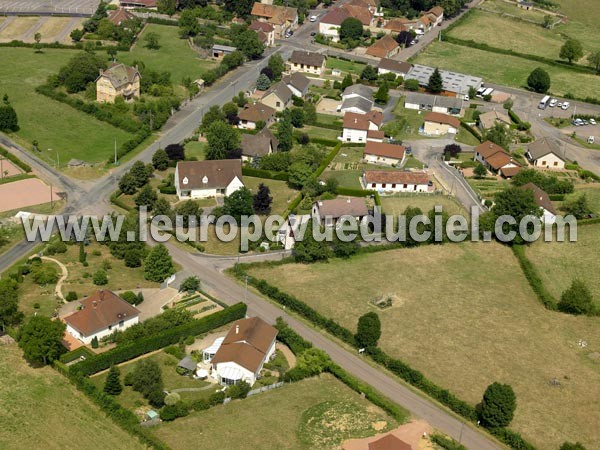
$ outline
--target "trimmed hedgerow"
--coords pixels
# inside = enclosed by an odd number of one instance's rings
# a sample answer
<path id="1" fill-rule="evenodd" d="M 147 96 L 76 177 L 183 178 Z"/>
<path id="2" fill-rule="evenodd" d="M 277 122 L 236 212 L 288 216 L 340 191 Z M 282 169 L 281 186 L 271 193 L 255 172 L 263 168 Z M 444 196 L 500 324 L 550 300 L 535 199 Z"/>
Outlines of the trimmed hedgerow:
<path id="1" fill-rule="evenodd" d="M 553 310 L 557 310 L 557 301 L 546 289 L 534 265 L 525 255 L 525 247 L 521 245 L 513 245 L 512 248 L 514 254 L 518 261 L 525 276 L 531 287 L 542 304 L 548 309 Z"/>

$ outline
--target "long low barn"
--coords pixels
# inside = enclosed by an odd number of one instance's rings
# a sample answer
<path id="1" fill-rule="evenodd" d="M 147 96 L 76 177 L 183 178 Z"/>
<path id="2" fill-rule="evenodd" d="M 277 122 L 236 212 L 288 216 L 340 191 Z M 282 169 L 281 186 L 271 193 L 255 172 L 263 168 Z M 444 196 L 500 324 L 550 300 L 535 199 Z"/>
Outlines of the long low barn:
<path id="1" fill-rule="evenodd" d="M 375 190 L 379 192 L 387 192 L 391 193 L 402 192 L 430 192 L 430 178 L 426 172 L 419 172 L 395 170 L 368 170 L 363 173 L 363 183 L 366 189 Z"/>
<path id="2" fill-rule="evenodd" d="M 464 96 L 468 94 L 470 86 L 477 90 L 481 87 L 483 82 L 482 78 L 455 72 L 443 70 L 439 70 L 442 77 L 444 90 L 455 94 Z M 415 64 L 406 76 L 404 80 L 413 79 L 418 81 L 421 86 L 428 86 L 429 80 L 435 69 L 431 67 L 418 64 Z"/>

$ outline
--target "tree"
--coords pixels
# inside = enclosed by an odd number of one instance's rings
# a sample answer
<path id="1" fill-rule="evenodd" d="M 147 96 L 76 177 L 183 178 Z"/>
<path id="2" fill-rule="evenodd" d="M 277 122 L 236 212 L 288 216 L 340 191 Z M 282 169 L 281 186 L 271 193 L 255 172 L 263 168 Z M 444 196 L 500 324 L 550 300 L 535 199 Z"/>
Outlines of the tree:
<path id="1" fill-rule="evenodd" d="M 167 217 L 171 216 L 172 212 L 171 207 L 169 202 L 166 198 L 162 197 L 159 197 L 154 204 L 154 209 L 153 207 L 154 215 L 155 216 L 167 216 Z"/>
<path id="2" fill-rule="evenodd" d="M 212 105 L 209 109 L 204 115 L 202 119 L 201 130 L 205 133 L 213 123 L 219 121 L 225 121 L 226 118 L 221 109 L 216 105 Z"/>
<path id="3" fill-rule="evenodd" d="M 293 127 L 289 111 L 285 110 L 282 118 L 277 125 L 277 135 L 279 142 L 278 146 L 278 150 L 286 152 L 291 150 L 293 146 Z"/>
<path id="4" fill-rule="evenodd" d="M 314 124 L 317 122 L 317 118 L 316 107 L 314 103 L 309 102 L 305 102 L 303 106 L 304 118 L 304 123 L 309 125 Z"/>
<path id="5" fill-rule="evenodd" d="M 237 125 L 239 122 L 238 112 L 239 108 L 235 102 L 228 102 L 223 105 L 221 109 L 226 118 L 231 125 Z"/>
<path id="6" fill-rule="evenodd" d="M 159 36 L 157 33 L 153 32 L 149 32 L 144 35 L 145 46 L 146 48 L 154 50 L 158 50 L 160 47 L 159 40 Z"/>
<path id="7" fill-rule="evenodd" d="M 110 395 L 116 396 L 121 394 L 123 387 L 120 380 L 120 369 L 116 366 L 111 366 L 107 377 L 104 386 L 104 392 Z"/>
<path id="8" fill-rule="evenodd" d="M 75 42 L 80 42 L 84 35 L 84 31 L 80 29 L 75 29 L 71 31 L 70 35 L 71 39 Z"/>
<path id="9" fill-rule="evenodd" d="M 404 81 L 404 88 L 410 91 L 416 91 L 418 90 L 420 85 L 419 84 L 418 80 L 414 79 L 409 79 Z"/>
<path id="10" fill-rule="evenodd" d="M 475 166 L 475 167 L 473 171 L 475 176 L 478 178 L 482 178 L 486 176 L 487 174 L 487 170 L 485 166 L 483 164 L 479 163 Z"/>
<path id="11" fill-rule="evenodd" d="M 18 335 L 18 342 L 24 353 L 24 357 L 31 362 L 47 364 L 57 359 L 65 350 L 62 341 L 66 327 L 62 321 L 54 320 L 44 316 L 38 315 L 29 319 L 20 329 Z"/>
<path id="12" fill-rule="evenodd" d="M 108 284 L 108 278 L 107 273 L 103 270 L 101 269 L 96 271 L 93 275 L 93 281 L 94 285 L 102 286 Z"/>
<path id="13" fill-rule="evenodd" d="M 241 139 L 238 130 L 221 121 L 218 121 L 211 124 L 205 134 L 208 143 L 208 147 L 206 153 L 206 159 L 211 160 L 218 160 L 231 158 L 233 152 L 240 149 Z"/>
<path id="14" fill-rule="evenodd" d="M 148 168 L 143 162 L 138 160 L 132 166 L 129 172 L 133 178 L 133 179 L 137 188 L 144 186 L 148 181 L 150 177 L 151 173 Z"/>
<path id="15" fill-rule="evenodd" d="M 93 349 L 97 349 L 99 346 L 99 342 L 97 336 L 92 337 L 91 346 Z"/>
<path id="16" fill-rule="evenodd" d="M 564 442 L 561 446 L 559 450 L 586 450 L 585 446 L 579 442 L 575 443 L 568 442 Z"/>
<path id="17" fill-rule="evenodd" d="M 510 130 L 502 124 L 498 122 L 496 122 L 493 127 L 492 127 L 485 132 L 485 139 L 490 141 L 496 144 L 505 149 L 508 149 L 512 139 Z"/>
<path id="18" fill-rule="evenodd" d="M 270 194 L 270 188 L 263 183 L 260 183 L 258 189 L 257 193 L 253 196 L 253 209 L 255 213 L 260 214 L 269 214 L 271 210 L 271 206 L 273 198 Z"/>
<path id="19" fill-rule="evenodd" d="M 591 314 L 594 310 L 594 304 L 591 292 L 589 290 L 583 281 L 575 278 L 569 288 L 562 293 L 561 298 L 558 304 L 558 308 L 561 312 L 578 315 L 583 314 Z"/>
<path id="20" fill-rule="evenodd" d="M 252 9 L 254 2 L 253 0 L 224 0 L 223 4 L 225 10 L 235 13 L 239 17 L 245 17 L 249 15 Z"/>
<path id="21" fill-rule="evenodd" d="M 160 14 L 166 14 L 170 16 L 171 16 L 176 13 L 177 5 L 177 0 L 157 0 L 157 9 Z"/>
<path id="22" fill-rule="evenodd" d="M 380 86 L 376 93 L 375 94 L 374 99 L 377 104 L 382 105 L 387 104 L 389 100 L 389 88 L 388 83 L 384 81 Z"/>
<path id="23" fill-rule="evenodd" d="M 265 49 L 265 45 L 259 40 L 257 33 L 251 30 L 247 29 L 241 32 L 234 36 L 233 43 L 236 48 L 244 54 L 247 58 L 251 60 L 260 58 L 263 54 Z"/>
<path id="24" fill-rule="evenodd" d="M 516 397 L 512 388 L 510 385 L 495 382 L 487 387 L 482 399 L 480 411 L 481 420 L 485 426 L 490 428 L 505 427 L 509 425 L 513 418 L 514 412 L 516 408 Z"/>
<path id="25" fill-rule="evenodd" d="M 180 36 L 185 37 L 196 36 L 200 31 L 200 26 L 198 22 L 197 18 L 193 10 L 189 9 L 185 9 L 180 13 L 180 18 L 178 23 Z"/>
<path id="26" fill-rule="evenodd" d="M 362 348 L 376 347 L 378 341 L 381 336 L 381 322 L 376 312 L 369 312 L 359 318 L 355 338 L 357 345 Z"/>
<path id="27" fill-rule="evenodd" d="M 264 73 L 261 73 L 258 78 L 256 84 L 256 88 L 259 90 L 264 91 L 266 90 L 270 87 L 271 81 Z"/>
<path id="28" fill-rule="evenodd" d="M 513 102 L 512 98 L 508 98 L 503 104 L 503 108 L 507 110 L 511 110 L 513 106 L 514 102 Z"/>
<path id="29" fill-rule="evenodd" d="M 198 217 L 202 214 L 202 210 L 199 206 L 197 202 L 193 200 L 188 200 L 178 204 L 175 208 L 174 212 L 176 216 L 181 216 L 182 226 L 186 228 L 190 226 L 190 221 L 195 219 L 196 223 L 198 223 Z"/>
<path id="30" fill-rule="evenodd" d="M 312 228 L 312 218 L 308 223 L 308 224 L 302 240 L 296 240 L 294 247 L 294 257 L 296 262 L 307 263 L 311 263 L 319 261 L 326 261 L 330 255 L 330 248 L 322 242 L 316 241 L 313 235 Z"/>
<path id="31" fill-rule="evenodd" d="M 441 74 L 437 67 L 436 67 L 429 79 L 427 87 L 428 90 L 433 93 L 439 93 L 443 91 L 443 79 Z"/>
<path id="32" fill-rule="evenodd" d="M 582 194 L 574 200 L 563 203 L 562 209 L 568 214 L 573 215 L 576 219 L 581 219 L 585 218 L 591 214 L 592 212 L 589 206 L 586 194 Z"/>
<path id="33" fill-rule="evenodd" d="M 303 109 L 299 108 L 292 108 L 290 112 L 290 120 L 294 128 L 300 128 L 303 126 L 304 122 L 304 114 Z"/>
<path id="34" fill-rule="evenodd" d="M 494 198 L 495 203 L 492 211 L 496 217 L 505 216 L 510 216 L 514 218 L 517 223 L 513 225 L 507 224 L 504 225 L 504 232 L 515 231 L 517 234 L 515 241 L 519 244 L 522 240 L 519 234 L 519 224 L 522 219 L 528 215 L 540 217 L 542 213 L 535 200 L 532 189 L 524 189 L 517 187 L 510 187 L 496 194 Z"/>
<path id="35" fill-rule="evenodd" d="M 167 170 L 169 162 L 169 157 L 164 149 L 158 149 L 154 154 L 152 158 L 152 164 L 155 169 L 160 171 Z"/>
<path id="36" fill-rule="evenodd" d="M 9 132 L 14 132 L 19 130 L 18 119 L 16 112 L 10 103 L 8 96 L 5 94 L 3 98 L 3 102 L 0 105 L 0 131 Z"/>
<path id="37" fill-rule="evenodd" d="M 130 304 L 134 305 L 137 304 L 137 296 L 134 292 L 130 291 L 126 291 L 120 294 L 121 298 Z"/>
<path id="38" fill-rule="evenodd" d="M 371 65 L 367 64 L 362 71 L 361 74 L 360 78 L 364 80 L 370 81 L 374 81 L 377 80 L 378 76 L 377 69 Z"/>
<path id="39" fill-rule="evenodd" d="M 175 273 L 175 268 L 171 257 L 166 247 L 162 244 L 158 244 L 149 252 L 144 262 L 144 276 L 146 280 L 161 283 L 170 276 Z"/>
<path id="40" fill-rule="evenodd" d="M 289 168 L 289 183 L 293 186 L 297 188 L 301 189 L 306 183 L 313 175 L 313 168 L 309 165 L 302 161 L 298 161 L 291 164 Z"/>
<path id="41" fill-rule="evenodd" d="M 21 322 L 24 316 L 20 310 L 19 312 L 18 291 L 19 286 L 16 281 L 9 278 L 0 279 L 0 330 L 4 330 L 8 326 L 16 326 Z"/>
<path id="42" fill-rule="evenodd" d="M 253 203 L 253 198 L 249 188 L 243 187 L 233 192 L 230 196 L 225 197 L 222 210 L 224 215 L 232 216 L 239 225 L 241 221 L 241 216 L 250 216 L 254 214 Z"/>
<path id="43" fill-rule="evenodd" d="M 34 48 L 36 53 L 40 53 L 42 48 L 41 44 L 41 40 L 42 36 L 41 33 L 37 32 L 34 35 L 34 42 L 35 40 Z"/>
<path id="44" fill-rule="evenodd" d="M 152 392 L 159 391 L 163 391 L 164 385 L 163 383 L 161 369 L 156 361 L 149 359 L 143 359 L 137 362 L 135 367 L 131 373 L 132 385 L 133 390 L 139 392 L 146 398 L 148 398 Z M 164 400 L 164 395 L 161 399 Z"/>
<path id="45" fill-rule="evenodd" d="M 551 28 L 553 21 L 553 16 L 551 15 L 545 15 L 543 19 L 543 27 L 548 29 Z"/>
<path id="46" fill-rule="evenodd" d="M 103 18 L 98 22 L 98 26 L 96 32 L 102 39 L 112 39 L 114 35 L 116 27 L 108 18 Z"/>
<path id="47" fill-rule="evenodd" d="M 544 93 L 548 91 L 551 85 L 550 77 L 548 73 L 543 68 L 538 67 L 533 70 L 528 77 L 527 82 L 527 86 L 533 90 L 538 93 Z"/>
<path id="48" fill-rule="evenodd" d="M 590 64 L 595 70 L 596 72 L 600 74 L 600 51 L 595 51 L 597 52 L 593 52 L 588 56 L 588 60 Z"/>
<path id="49" fill-rule="evenodd" d="M 152 210 L 158 198 L 156 191 L 147 183 L 139 192 L 135 199 L 135 203 L 138 208 L 142 206 L 146 206 L 148 210 Z"/>
<path id="50" fill-rule="evenodd" d="M 402 31 L 396 36 L 396 40 L 398 44 L 404 47 L 410 47 L 411 43 L 413 40 L 415 36 L 415 34 L 411 33 L 412 29 L 411 31 Z"/>
<path id="51" fill-rule="evenodd" d="M 340 26 L 339 35 L 341 41 L 347 44 L 352 44 L 353 41 L 358 41 L 362 36 L 363 30 L 363 26 L 361 21 L 353 17 L 349 17 L 344 19 Z"/>
<path id="52" fill-rule="evenodd" d="M 180 286 L 179 291 L 182 292 L 193 293 L 199 290 L 201 285 L 200 280 L 197 276 L 192 276 L 185 279 Z"/>
<path id="53" fill-rule="evenodd" d="M 122 193 L 126 195 L 133 195 L 137 190 L 137 183 L 135 179 L 130 172 L 126 172 L 121 178 L 119 182 L 119 188 Z"/>
<path id="54" fill-rule="evenodd" d="M 117 52 L 117 48 L 113 46 L 106 48 L 106 51 L 112 61 L 114 61 L 116 60 Z"/>
<path id="55" fill-rule="evenodd" d="M 574 61 L 579 60 L 583 55 L 583 48 L 581 42 L 575 39 L 569 38 L 564 43 L 560 50 L 559 57 L 563 59 L 567 59 L 570 65 Z"/>
<path id="56" fill-rule="evenodd" d="M 267 65 L 268 68 L 272 71 L 274 80 L 278 80 L 281 78 L 282 74 L 285 69 L 285 65 L 283 59 L 279 53 L 276 53 L 269 58 Z"/>
<path id="57" fill-rule="evenodd" d="M 444 147 L 444 152 L 442 152 L 446 155 L 450 155 L 452 157 L 456 157 L 462 150 L 461 146 L 459 144 L 453 143 L 454 144 L 449 144 Z"/>
<path id="58" fill-rule="evenodd" d="M 353 85 L 354 84 L 352 76 L 349 72 L 344 78 L 342 81 L 341 85 L 341 89 L 342 91 L 346 89 L 348 87 Z"/>

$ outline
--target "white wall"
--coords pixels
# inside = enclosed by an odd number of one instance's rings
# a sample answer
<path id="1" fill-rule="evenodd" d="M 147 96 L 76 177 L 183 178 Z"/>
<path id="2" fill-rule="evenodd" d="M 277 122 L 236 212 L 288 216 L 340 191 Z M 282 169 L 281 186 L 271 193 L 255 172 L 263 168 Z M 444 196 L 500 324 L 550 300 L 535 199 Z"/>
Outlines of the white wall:
<path id="1" fill-rule="evenodd" d="M 67 332 L 77 339 L 81 341 L 85 344 L 90 344 L 95 336 L 99 340 L 114 333 L 116 330 L 123 331 L 139 322 L 139 317 L 137 316 L 124 321 L 122 325 L 116 324 L 110 328 L 107 328 L 89 336 L 85 336 L 80 333 L 75 329 L 68 324 L 67 325 Z"/>
<path id="2" fill-rule="evenodd" d="M 228 196 L 230 195 L 237 190 L 243 187 L 244 187 L 244 185 L 242 181 L 237 177 L 235 177 L 226 188 L 225 195 Z"/>
<path id="3" fill-rule="evenodd" d="M 343 142 L 366 143 L 367 139 L 367 130 L 359 130 L 347 128 L 343 128 L 342 140 Z"/>
<path id="4" fill-rule="evenodd" d="M 400 160 L 396 158 L 392 158 L 380 156 L 373 155 L 369 154 L 365 154 L 364 157 L 365 160 L 370 163 L 380 164 L 393 165 L 401 165 L 405 158 L 405 156 Z"/>
<path id="5" fill-rule="evenodd" d="M 334 42 L 338 42 L 339 40 L 339 26 L 334 25 L 321 22 L 319 24 L 319 33 L 327 37 L 331 38 Z"/>
<path id="6" fill-rule="evenodd" d="M 247 121 L 244 122 L 240 120 L 240 121 L 238 124 L 238 128 L 243 129 L 248 129 L 253 130 L 251 129 L 256 129 L 256 124 L 255 122 Z"/>
<path id="7" fill-rule="evenodd" d="M 550 153 L 541 157 L 534 162 L 534 166 L 545 168 L 564 169 L 565 165 L 564 161 L 559 158 L 555 154 Z"/>
<path id="8" fill-rule="evenodd" d="M 242 381 L 246 381 L 248 383 L 252 386 L 256 382 L 256 378 L 257 374 L 255 374 L 243 367 L 234 362 L 230 361 L 231 362 L 225 362 L 216 364 L 216 372 L 219 376 L 225 368 L 233 368 L 239 370 L 242 374 Z M 220 382 L 219 378 L 216 379 Z"/>
<path id="9" fill-rule="evenodd" d="M 374 190 L 392 193 L 405 192 L 428 192 L 428 184 L 397 184 L 387 183 L 385 186 L 381 183 L 374 183 L 375 185 L 374 187 L 372 183 L 367 184 L 366 181 L 362 181 L 365 185 L 366 189 Z"/>

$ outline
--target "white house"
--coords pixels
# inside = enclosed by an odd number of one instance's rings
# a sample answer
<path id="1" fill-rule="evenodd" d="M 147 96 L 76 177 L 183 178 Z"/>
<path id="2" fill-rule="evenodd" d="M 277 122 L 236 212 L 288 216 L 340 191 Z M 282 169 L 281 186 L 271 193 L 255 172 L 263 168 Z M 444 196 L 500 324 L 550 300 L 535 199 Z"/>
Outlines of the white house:
<path id="1" fill-rule="evenodd" d="M 413 92 L 406 95 L 404 103 L 406 109 L 411 109 L 415 110 L 428 111 L 451 115 L 461 115 L 463 104 L 463 98 L 454 97 L 438 96 L 429 94 L 415 93 Z"/>
<path id="2" fill-rule="evenodd" d="M 364 114 L 369 113 L 373 108 L 373 97 L 372 90 L 368 87 L 362 84 L 358 84 L 347 87 L 342 94 L 342 103 L 339 108 L 342 113 L 350 112 Z"/>
<path id="3" fill-rule="evenodd" d="M 345 198 L 339 197 L 334 199 L 318 201 L 313 204 L 312 215 L 312 219 L 323 225 L 330 227 L 335 226 L 342 217 L 351 217 L 355 219 L 359 222 L 363 221 L 369 214 L 365 199 L 364 198 L 350 197 Z M 306 231 L 311 233 L 311 230 Z"/>
<path id="4" fill-rule="evenodd" d="M 529 145 L 528 150 L 526 155 L 533 166 L 542 168 L 563 169 L 565 168 L 566 159 L 565 159 L 556 143 L 544 137 L 535 141 Z"/>
<path id="5" fill-rule="evenodd" d="M 346 112 L 344 116 L 342 138 L 340 139 L 344 142 L 361 143 L 369 141 L 382 142 L 384 137 L 383 131 L 378 131 L 383 121 L 383 114 L 378 111 L 371 111 L 366 114 L 359 114 L 351 112 Z"/>
<path id="6" fill-rule="evenodd" d="M 401 76 L 404 78 L 409 73 L 412 68 L 412 65 L 408 63 L 403 61 L 399 61 L 386 58 L 382 58 L 379 63 L 378 68 L 378 74 L 394 73 L 397 76 Z"/>
<path id="7" fill-rule="evenodd" d="M 341 24 L 345 19 L 350 17 L 349 11 L 343 8 L 337 7 L 331 9 L 328 13 L 323 16 L 319 22 L 319 34 L 331 39 L 334 43 L 339 41 L 339 32 Z"/>
<path id="8" fill-rule="evenodd" d="M 506 178 L 509 178 L 515 175 L 521 169 L 521 165 L 511 157 L 512 156 L 501 147 L 490 141 L 486 141 L 474 148 L 475 155 L 474 159 L 495 172 L 499 173 Z"/>
<path id="9" fill-rule="evenodd" d="M 294 247 L 296 240 L 296 236 L 303 233 L 311 232 L 307 225 L 311 217 L 309 214 L 301 215 L 290 214 L 285 222 L 278 231 L 278 241 L 282 243 L 286 251 Z"/>
<path id="10" fill-rule="evenodd" d="M 228 160 L 192 161 L 178 162 L 175 172 L 175 185 L 177 194 L 180 200 L 208 198 L 222 196 L 228 196 L 244 186 L 242 179 L 242 167 L 241 160 L 237 159 L 230 159 Z"/>
<path id="11" fill-rule="evenodd" d="M 85 299 L 81 300 L 81 309 L 63 318 L 67 326 L 66 330 L 72 336 L 85 344 L 90 344 L 94 338 L 101 339 L 112 334 L 117 330 L 122 331 L 138 323 L 140 311 L 121 298 L 110 290 L 98 290 Z"/>
<path id="12" fill-rule="evenodd" d="M 424 117 L 423 133 L 427 135 L 434 135 L 457 134 L 460 127 L 460 120 L 447 114 L 436 112 L 427 112 Z"/>
<path id="13" fill-rule="evenodd" d="M 534 197 L 536 203 L 542 211 L 542 216 L 541 218 L 544 224 L 551 224 L 555 223 L 557 214 L 558 214 L 551 201 L 547 193 L 536 185 L 532 183 L 528 183 L 520 187 L 523 189 L 527 189 L 532 190 Z"/>
<path id="14" fill-rule="evenodd" d="M 386 143 L 374 142 L 371 141 L 366 143 L 363 156 L 364 160 L 368 163 L 391 165 L 400 166 L 404 163 L 406 155 L 404 146 L 400 145 Z"/>
<path id="15" fill-rule="evenodd" d="M 325 72 L 326 56 L 320 53 L 294 50 L 291 55 L 288 61 L 287 67 L 290 73 L 297 72 L 302 72 L 320 76 Z"/>
<path id="16" fill-rule="evenodd" d="M 284 76 L 282 80 L 292 92 L 296 97 L 304 98 L 307 93 L 310 84 L 310 80 L 305 76 L 298 72 L 295 72 L 290 75 Z"/>
<path id="17" fill-rule="evenodd" d="M 375 190 L 383 194 L 386 193 L 392 194 L 402 192 L 420 192 L 424 193 L 432 191 L 433 187 L 430 184 L 431 180 L 426 172 L 395 170 L 368 170 L 364 172 L 362 181 L 365 189 Z"/>
<path id="18" fill-rule="evenodd" d="M 232 385 L 244 381 L 251 385 L 255 383 L 265 362 L 269 361 L 275 352 L 276 336 L 279 331 L 258 317 L 236 320 L 225 337 L 220 343 L 216 341 L 211 347 L 203 352 L 203 360 L 211 363 L 211 376 L 222 385 Z M 214 356 L 210 356 L 214 350 Z"/>
<path id="19" fill-rule="evenodd" d="M 256 129 L 258 123 L 263 123 L 267 127 L 274 122 L 274 117 L 276 110 L 272 107 L 259 102 L 248 104 L 238 113 L 239 120 L 238 128 L 243 129 Z"/>

